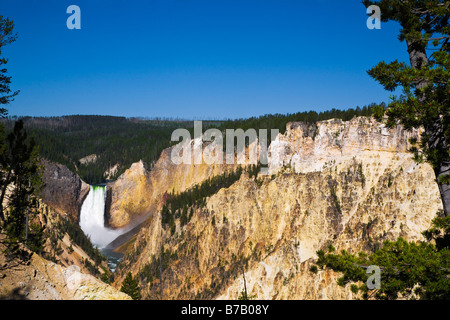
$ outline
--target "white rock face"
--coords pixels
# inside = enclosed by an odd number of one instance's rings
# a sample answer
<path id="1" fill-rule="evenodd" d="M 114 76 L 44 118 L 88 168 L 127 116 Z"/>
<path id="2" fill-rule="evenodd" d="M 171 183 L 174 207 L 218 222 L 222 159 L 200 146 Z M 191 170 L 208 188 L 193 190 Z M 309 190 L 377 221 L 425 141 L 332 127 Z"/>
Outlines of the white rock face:
<path id="1" fill-rule="evenodd" d="M 379 154 L 381 159 L 390 154 L 406 154 L 409 147 L 409 139 L 413 137 L 419 138 L 419 130 L 407 132 L 400 126 L 391 129 L 371 118 L 359 117 L 346 122 L 334 119 L 317 123 L 317 127 L 312 135 L 308 134 L 306 125 L 299 123 L 288 123 L 286 133 L 278 136 L 269 149 L 270 174 L 276 173 L 284 166 L 289 165 L 298 173 L 321 171 L 332 165 L 336 165 L 342 162 L 366 156 L 370 154 Z"/>

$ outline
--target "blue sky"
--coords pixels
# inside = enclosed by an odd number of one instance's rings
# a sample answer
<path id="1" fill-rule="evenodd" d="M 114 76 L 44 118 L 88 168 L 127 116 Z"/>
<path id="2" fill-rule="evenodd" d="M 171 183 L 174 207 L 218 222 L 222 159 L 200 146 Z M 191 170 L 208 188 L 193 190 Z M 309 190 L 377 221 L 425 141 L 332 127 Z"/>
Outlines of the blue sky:
<path id="1" fill-rule="evenodd" d="M 397 40 L 399 25 L 394 23 L 382 23 L 381 30 L 369 30 L 366 26 L 366 10 L 359 0 L 318 0 L 314 1 L 292 0 L 133 0 L 0 0 L 0 14 L 14 20 L 19 37 L 17 41 L 3 50 L 3 55 L 10 59 L 6 67 L 12 77 L 12 88 L 22 91 L 8 107 L 11 115 L 51 116 L 79 114 L 217 119 L 257 116 L 269 113 L 291 113 L 308 110 L 322 111 L 332 108 L 345 109 L 389 100 L 389 94 L 365 72 L 380 61 L 407 60 L 406 45 Z M 81 30 L 70 30 L 66 27 L 67 7 L 73 3 L 81 8 Z"/>

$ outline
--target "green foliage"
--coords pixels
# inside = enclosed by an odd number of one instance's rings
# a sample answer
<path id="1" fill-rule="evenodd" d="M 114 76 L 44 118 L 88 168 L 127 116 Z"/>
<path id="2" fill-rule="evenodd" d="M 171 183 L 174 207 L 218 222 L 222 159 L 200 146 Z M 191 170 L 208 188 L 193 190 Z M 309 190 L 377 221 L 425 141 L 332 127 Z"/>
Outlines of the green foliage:
<path id="1" fill-rule="evenodd" d="M 239 296 L 238 295 L 238 300 L 251 300 L 256 298 L 256 294 L 254 295 L 249 295 L 247 291 L 246 280 L 244 272 L 242 273 L 243 277 L 244 286 Z"/>
<path id="2" fill-rule="evenodd" d="M 191 219 L 194 208 L 200 208 L 206 205 L 206 198 L 216 193 L 221 189 L 229 187 L 241 178 L 241 176 L 244 171 L 248 173 L 250 177 L 256 177 L 260 169 L 260 165 L 247 166 L 244 170 L 240 165 L 235 171 L 227 171 L 223 174 L 211 177 L 187 190 L 179 194 L 167 193 L 163 197 L 164 204 L 161 210 L 162 224 L 170 227 L 172 235 L 175 231 L 175 220 L 180 219 L 181 226 L 186 225 Z"/>
<path id="3" fill-rule="evenodd" d="M 193 137 L 193 121 L 157 120 L 104 116 L 88 116 L 76 115 L 69 116 L 44 118 L 38 117 L 24 117 L 23 120 L 26 128 L 37 142 L 40 148 L 40 155 L 48 160 L 66 165 L 73 172 L 77 174 L 86 182 L 90 184 L 97 184 L 105 182 L 105 171 L 119 163 L 118 171 L 110 179 L 115 179 L 133 163 L 142 159 L 149 169 L 156 161 L 164 149 L 172 145 L 171 134 L 176 128 L 185 128 L 191 131 Z M 314 111 L 283 115 L 279 114 L 244 119 L 221 121 L 203 121 L 204 130 L 211 128 L 217 128 L 224 132 L 224 141 L 226 141 L 225 129 L 241 129 L 245 130 L 251 128 L 258 129 L 279 129 L 281 133 L 285 132 L 286 124 L 291 121 L 301 121 L 314 125 L 315 121 L 327 120 L 333 118 L 349 120 L 356 116 L 370 116 L 376 105 L 372 105 L 345 110 L 334 109 L 318 113 Z M 78 160 L 93 154 L 98 155 L 95 161 L 83 164 Z M 5 122 L 6 128 L 10 130 L 16 118 L 10 118 Z"/>
<path id="4" fill-rule="evenodd" d="M 312 265 L 312 267 L 311 265 L 309 271 L 316 274 L 318 271 L 318 267 L 316 265 Z"/>
<path id="5" fill-rule="evenodd" d="M 62 234 L 67 233 L 73 242 L 79 246 L 94 262 L 96 266 L 100 266 L 101 262 L 106 261 L 106 259 L 97 248 L 94 247 L 89 239 L 82 230 L 78 224 L 68 219 L 63 219 L 59 221 L 56 229 L 60 231 Z M 97 270 L 92 274 L 98 274 L 98 270 Z"/>
<path id="6" fill-rule="evenodd" d="M 7 237 L 2 242 L 6 249 L 2 252 L 9 258 L 17 258 L 23 261 L 27 261 L 31 258 L 31 254 L 26 250 L 24 245 L 25 239 L 25 217 L 12 207 L 9 209 L 9 214 L 1 230 Z M 42 231 L 39 227 L 35 229 L 33 224 L 33 231 L 30 232 L 28 236 L 28 249 L 35 252 L 40 253 L 43 248 L 43 240 Z"/>
<path id="7" fill-rule="evenodd" d="M 391 187 L 393 183 L 393 177 L 391 173 L 390 173 L 388 177 L 388 187 Z"/>
<path id="8" fill-rule="evenodd" d="M 245 288 L 240 292 L 240 295 L 238 296 L 238 300 L 251 300 L 256 298 L 256 294 L 254 295 L 248 295 L 248 294 Z"/>
<path id="9" fill-rule="evenodd" d="M 432 227 L 423 233 L 426 238 L 430 241 L 434 240 L 437 248 L 439 250 L 450 247 L 450 217 L 442 217 L 438 216 L 433 220 Z"/>
<path id="10" fill-rule="evenodd" d="M 9 239 L 11 244 L 13 241 L 25 243 L 31 250 L 38 252 L 42 251 L 43 243 L 43 231 L 37 224 L 31 224 L 33 217 L 36 216 L 38 204 L 35 194 L 41 185 L 41 175 L 40 168 L 38 164 L 37 153 L 33 139 L 28 139 L 27 133 L 23 127 L 23 122 L 19 120 L 14 124 L 14 128 L 8 135 L 2 144 L 0 159 L 0 178 L 1 182 L 0 199 L 0 222 L 3 222 L 2 227 Z M 8 188 L 10 190 L 7 198 L 6 207 L 3 206 Z"/>
<path id="11" fill-rule="evenodd" d="M 330 186 L 330 192 L 332 200 L 334 207 L 340 215 L 341 213 L 342 215 L 342 209 L 340 201 L 336 191 L 337 187 L 337 182 L 331 179 L 329 184 Z"/>
<path id="12" fill-rule="evenodd" d="M 111 284 L 114 280 L 114 274 L 108 270 L 104 267 L 101 267 L 103 271 L 102 276 L 101 274 L 100 280 L 104 282 L 104 283 Z"/>
<path id="13" fill-rule="evenodd" d="M 170 266 L 171 262 L 178 259 L 178 255 L 176 251 L 162 249 L 156 256 L 154 254 L 151 258 L 150 261 L 141 268 L 136 276 L 136 280 L 138 280 L 142 283 L 146 284 L 150 284 L 150 287 L 154 285 L 154 281 L 157 280 L 162 281 L 163 278 L 162 275 L 166 269 Z M 161 286 L 163 285 L 160 281 L 159 284 Z"/>
<path id="14" fill-rule="evenodd" d="M 45 240 L 44 235 L 44 229 L 40 225 L 36 223 L 32 223 L 30 226 L 28 234 L 27 243 L 26 241 L 27 246 L 30 250 L 39 254 L 43 252 Z"/>
<path id="15" fill-rule="evenodd" d="M 365 185 L 365 177 L 362 167 L 362 163 L 359 163 L 358 166 L 358 173 L 361 179 L 362 185 L 363 189 Z"/>
<path id="16" fill-rule="evenodd" d="M 171 260 L 177 259 L 177 253 L 162 249 L 159 254 L 158 257 L 152 256 L 150 262 L 145 265 L 139 272 L 137 276 L 141 281 L 146 282 L 152 282 L 153 279 L 161 275 L 169 266 Z"/>
<path id="17" fill-rule="evenodd" d="M 11 93 L 10 85 L 11 83 L 11 76 L 7 76 L 7 69 L 3 66 L 8 63 L 8 59 L 2 56 L 2 48 L 7 45 L 15 41 L 18 36 L 13 32 L 14 26 L 13 21 L 0 15 L 0 106 L 8 104 L 13 101 L 15 96 L 20 92 L 18 91 Z M 6 108 L 0 107 L 0 118 L 5 117 L 8 112 Z"/>
<path id="18" fill-rule="evenodd" d="M 206 198 L 218 192 L 222 188 L 226 188 L 230 186 L 239 179 L 243 171 L 242 167 L 239 166 L 236 171 L 230 172 L 225 172 L 224 174 L 211 177 L 187 190 L 179 194 L 172 194 L 174 193 L 165 194 L 164 199 L 165 202 L 161 210 L 162 220 L 163 225 L 168 224 L 171 228 L 175 228 L 175 219 L 181 218 L 180 221 L 182 226 L 186 224 L 191 218 L 191 213 L 188 217 L 187 212 L 195 207 L 199 208 L 204 206 L 206 203 Z"/>
<path id="19" fill-rule="evenodd" d="M 98 270 L 97 266 L 93 265 L 88 259 L 84 259 L 83 262 L 84 266 L 88 269 L 89 273 L 93 275 L 98 277 L 100 274 L 99 270 Z"/>
<path id="20" fill-rule="evenodd" d="M 63 164 L 89 184 L 97 184 L 106 182 L 105 171 L 118 164 L 118 170 L 110 179 L 115 179 L 135 162 L 142 160 L 149 169 L 159 157 L 162 151 L 171 145 L 171 135 L 174 129 L 192 126 L 192 122 L 182 121 L 150 120 L 107 116 L 91 116 L 76 115 L 70 116 L 42 118 L 38 117 L 26 117 L 22 119 L 27 130 L 40 147 L 40 156 L 51 161 Z M 81 163 L 80 159 L 93 154 L 97 155 L 96 161 Z M 12 128 L 14 118 L 10 118 L 4 122 L 7 129 Z"/>
<path id="21" fill-rule="evenodd" d="M 30 214 L 29 210 L 32 204 L 30 198 L 36 185 L 31 185 L 32 182 L 37 182 L 38 178 L 38 167 L 36 163 L 36 156 L 33 141 L 27 141 L 27 136 L 23 129 L 23 122 L 15 122 L 13 131 L 6 136 L 4 125 L 0 123 L 0 226 L 8 237 L 6 241 L 8 253 L 22 255 L 19 242 L 23 240 L 27 241 L 28 233 L 28 221 Z M 7 70 L 4 66 L 9 60 L 2 56 L 3 47 L 15 41 L 18 36 L 13 32 L 14 28 L 13 21 L 0 15 L 0 118 L 4 118 L 8 114 L 8 110 L 4 106 L 10 103 L 19 92 L 11 92 L 10 86 L 11 82 L 11 76 L 7 76 Z M 41 232 L 38 228 L 34 227 L 31 233 L 30 244 L 32 249 L 38 251 L 42 250 Z M 12 185 L 13 185 L 7 209 L 9 214 L 5 217 L 6 210 L 3 206 L 7 190 Z"/>
<path id="22" fill-rule="evenodd" d="M 3 250 L 3 255 L 4 253 L 6 257 L 19 259 L 23 261 L 27 261 L 31 258 L 31 254 L 30 251 L 26 250 L 21 243 L 15 240 L 8 237 L 3 240 L 1 244 L 5 245 L 5 250 Z"/>
<path id="23" fill-rule="evenodd" d="M 401 238 L 395 241 L 385 241 L 381 247 L 370 255 L 363 252 L 352 254 L 343 249 L 340 253 L 334 253 L 333 248 L 329 247 L 327 252 L 321 250 L 317 251 L 318 259 L 316 264 L 319 269 L 328 268 L 343 274 L 338 280 L 339 285 L 344 286 L 349 283 L 353 284 L 351 290 L 356 293 L 360 291 L 365 299 L 372 297 L 379 299 L 396 299 L 400 296 L 414 294 L 421 299 L 441 299 L 446 300 L 450 299 L 450 257 L 449 240 L 450 216 L 434 219 L 432 228 L 424 232 L 430 242 L 409 242 Z M 371 265 L 379 266 L 381 270 L 381 288 L 370 291 L 366 285 L 367 280 L 370 275 L 366 273 L 366 268 Z M 317 268 L 311 268 L 310 271 L 317 272 Z M 359 286 L 355 283 L 363 282 Z"/>
<path id="24" fill-rule="evenodd" d="M 229 120 L 222 123 L 217 127 L 219 130 L 224 131 L 227 129 L 242 129 L 245 131 L 249 129 L 254 129 L 258 132 L 259 129 L 267 129 L 269 135 L 271 129 L 278 129 L 281 134 L 285 133 L 287 123 L 292 122 L 303 122 L 309 124 L 314 124 L 319 121 L 328 120 L 333 118 L 348 121 L 357 116 L 371 116 L 376 109 L 380 107 L 380 106 L 374 103 L 368 106 L 352 108 L 345 110 L 339 110 L 334 108 L 330 110 L 321 112 L 311 111 L 300 112 L 289 114 L 270 114 L 257 117 L 253 117 L 246 119 Z"/>
<path id="25" fill-rule="evenodd" d="M 380 6 L 383 21 L 397 21 L 401 26 L 399 40 L 406 42 L 410 60 L 410 65 L 396 60 L 390 63 L 381 62 L 368 71 L 369 75 L 381 84 L 386 90 L 393 91 L 399 88 L 403 88 L 403 94 L 399 97 L 394 97 L 386 110 L 377 109 L 375 113 L 380 119 L 384 113 L 388 117 L 387 124 L 393 127 L 399 120 L 406 129 L 424 127 L 424 131 L 419 145 L 411 148 L 417 161 L 427 160 L 435 169 L 441 184 L 448 184 L 448 174 L 441 171 L 441 166 L 448 166 L 450 162 L 449 144 L 450 140 L 450 114 L 449 110 L 450 102 L 450 27 L 449 23 L 450 11 L 450 5 L 448 1 L 442 0 L 410 0 L 402 1 L 396 0 L 374 1 L 363 1 L 365 7 L 374 4 Z"/>
<path id="26" fill-rule="evenodd" d="M 119 163 L 119 168 L 113 179 L 122 173 L 133 163 L 142 159 L 149 167 L 157 160 L 162 150 L 172 145 L 170 138 L 173 130 L 180 127 L 184 127 L 192 130 L 192 123 L 185 121 L 173 121 L 130 119 L 118 117 L 98 116 L 68 116 L 64 117 L 38 118 L 24 117 L 24 122 L 31 135 L 38 141 L 41 156 L 52 161 L 64 164 L 81 177 L 85 181 L 91 184 L 101 183 L 105 181 L 104 171 Z M 317 113 L 313 111 L 286 115 L 268 115 L 257 118 L 244 119 L 221 122 L 204 122 L 205 128 L 216 127 L 222 130 L 241 128 L 245 130 L 249 128 L 262 129 L 279 129 L 282 134 L 288 121 L 302 121 L 310 123 L 331 118 L 340 118 L 348 120 L 355 116 L 364 115 L 370 115 L 375 105 L 370 106 L 343 111 L 334 109 L 325 112 Z M 98 154 L 97 161 L 83 164 L 78 161 L 91 154 Z M 7 128 L 12 127 L 12 121 L 6 121 Z"/>

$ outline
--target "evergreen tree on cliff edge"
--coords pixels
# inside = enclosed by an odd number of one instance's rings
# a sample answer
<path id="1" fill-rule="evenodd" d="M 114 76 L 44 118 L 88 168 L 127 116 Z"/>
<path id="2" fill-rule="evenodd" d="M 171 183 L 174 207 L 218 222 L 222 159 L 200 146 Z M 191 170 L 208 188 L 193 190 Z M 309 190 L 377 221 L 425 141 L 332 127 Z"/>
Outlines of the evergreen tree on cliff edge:
<path id="1" fill-rule="evenodd" d="M 14 26 L 14 22 L 0 15 L 0 117 L 5 117 L 7 114 L 7 109 L 2 107 L 10 103 L 19 92 L 20 91 L 11 92 L 10 86 L 11 82 L 11 76 L 7 76 L 7 69 L 3 66 L 8 62 L 8 58 L 2 57 L 2 48 L 7 45 L 15 41 L 18 36 L 13 32 Z"/>
<path id="2" fill-rule="evenodd" d="M 133 279 L 131 272 L 128 272 L 122 284 L 120 291 L 125 293 L 129 295 L 133 300 L 140 300 L 141 298 L 139 286 L 137 279 Z"/>
<path id="3" fill-rule="evenodd" d="M 403 87 L 403 95 L 399 98 L 393 98 L 387 109 L 379 108 L 376 115 L 380 121 L 386 114 L 388 126 L 393 126 L 399 121 L 407 129 L 423 127 L 424 129 L 419 146 L 415 140 L 412 149 L 418 162 L 427 161 L 434 167 L 446 217 L 438 217 L 433 220 L 431 228 L 422 233 L 428 241 L 408 242 L 401 238 L 394 242 L 386 240 L 379 249 L 372 253 L 360 252 L 355 255 L 343 249 L 340 253 L 335 252 L 335 248 L 330 244 L 327 251 L 319 250 L 317 263 L 311 267 L 310 271 L 317 272 L 321 269 L 331 269 L 343 274 L 337 281 L 340 286 L 351 284 L 350 289 L 356 294 L 361 292 L 364 299 L 396 299 L 400 298 L 450 300 L 450 188 L 449 184 L 450 164 L 449 147 L 450 131 L 449 127 L 450 89 L 450 50 L 449 35 L 450 1 L 436 0 L 386 0 L 382 1 L 363 1 L 364 6 L 377 5 L 381 8 L 381 21 L 393 20 L 401 24 L 399 39 L 406 42 L 410 60 L 410 66 L 395 60 L 388 64 L 383 61 L 367 72 L 388 90 L 393 91 L 398 87 Z M 378 266 L 381 270 L 378 286 L 369 288 L 372 266 Z"/>
<path id="4" fill-rule="evenodd" d="M 40 184 L 40 176 L 37 151 L 33 139 L 28 139 L 22 120 L 15 122 L 13 130 L 6 136 L 3 124 L 0 123 L 0 225 L 9 237 L 9 242 L 15 249 L 18 242 L 24 242 L 32 248 L 41 250 L 41 242 L 40 229 L 33 234 L 29 234 L 29 219 L 33 212 L 32 207 L 37 205 L 33 195 Z M 11 76 L 7 76 L 7 69 L 3 67 L 9 60 L 2 56 L 2 48 L 16 40 L 17 36 L 13 31 L 14 27 L 14 22 L 0 15 L 0 118 L 4 118 L 9 111 L 4 107 L 13 100 L 19 91 L 12 92 L 10 88 Z M 4 200 L 8 200 L 5 208 Z"/>
<path id="5" fill-rule="evenodd" d="M 362 3 L 367 7 L 374 4 L 381 8 L 381 22 L 394 21 L 399 23 L 401 27 L 398 39 L 406 43 L 406 47 L 409 54 L 410 65 L 396 60 L 390 63 L 382 61 L 368 71 L 369 75 L 383 85 L 386 90 L 393 91 L 400 87 L 404 89 L 401 97 L 394 97 L 386 110 L 379 110 L 377 118 L 381 119 L 384 114 L 388 116 L 387 125 L 392 126 L 399 121 L 407 129 L 423 127 L 424 131 L 419 146 L 416 141 L 410 141 L 415 145 L 412 149 L 418 162 L 427 161 L 433 166 L 444 207 L 445 216 L 450 214 L 450 155 L 449 151 L 450 135 L 449 123 L 450 119 L 450 28 L 449 24 L 450 12 L 450 1 L 442 0 L 394 0 L 372 1 L 366 0 Z"/>
<path id="6" fill-rule="evenodd" d="M 19 92 L 18 91 L 11 93 L 10 85 L 11 83 L 11 76 L 7 76 L 7 70 L 4 66 L 8 61 L 8 59 L 2 56 L 2 51 L 3 47 L 15 41 L 18 36 L 13 32 L 14 26 L 14 22 L 0 15 L 0 118 L 5 118 L 9 111 L 4 107 L 10 103 Z M 8 152 L 4 127 L 2 123 L 0 123 L 0 180 L 1 192 L 2 196 L 6 192 L 6 188 L 9 183 L 8 182 L 11 178 L 5 169 L 7 156 Z M 0 223 L 5 221 L 3 210 L 3 196 L 0 201 Z"/>

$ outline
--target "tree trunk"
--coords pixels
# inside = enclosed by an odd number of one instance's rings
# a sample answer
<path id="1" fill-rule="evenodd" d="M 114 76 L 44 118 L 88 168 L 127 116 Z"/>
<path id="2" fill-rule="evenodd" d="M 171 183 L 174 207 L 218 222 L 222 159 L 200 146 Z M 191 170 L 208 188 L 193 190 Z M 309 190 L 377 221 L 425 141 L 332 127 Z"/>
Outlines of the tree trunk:
<path id="1" fill-rule="evenodd" d="M 450 213 L 450 185 L 442 182 L 443 181 L 447 181 L 449 180 L 444 178 L 450 174 L 450 160 L 441 160 L 439 164 L 434 164 L 434 170 L 442 201 L 445 215 L 448 216 Z M 445 152 L 447 149 L 447 145 L 444 136 L 444 130 L 443 125 L 441 121 L 435 121 L 431 127 L 425 128 L 425 132 L 429 138 L 428 144 L 429 144 L 428 148 L 436 150 L 439 150 L 439 152 Z"/>
<path id="2" fill-rule="evenodd" d="M 450 162 L 442 162 L 434 168 L 436 179 L 439 189 L 444 210 L 446 216 L 450 215 L 450 184 L 445 184 L 440 181 L 440 177 L 450 174 Z M 411 67 L 418 69 L 428 66 L 428 58 L 424 46 L 420 42 L 407 40 L 407 44 Z M 445 150 L 447 146 L 446 145 L 445 139 L 443 139 L 443 131 L 442 124 L 438 121 L 430 128 L 426 128 L 425 133 L 432 138 L 432 144 L 431 148 L 438 148 L 442 146 Z M 415 85 L 417 89 L 422 89 L 428 85 L 428 79 L 420 79 Z M 417 97 L 423 103 L 426 99 L 425 95 Z"/>
<path id="3" fill-rule="evenodd" d="M 420 41 L 414 41 L 408 40 L 406 41 L 407 45 L 407 48 L 409 55 L 411 66 L 416 69 L 419 69 L 428 65 L 428 60 L 424 45 L 419 42 Z"/>
<path id="4" fill-rule="evenodd" d="M 4 199 L 7 189 L 8 186 L 11 181 L 10 182 L 11 176 L 11 169 L 10 169 L 4 182 L 4 184 L 1 191 L 0 198 L 0 216 L 1 222 L 3 222 L 5 221 L 5 217 L 3 211 L 3 203 Z"/>
<path id="5" fill-rule="evenodd" d="M 450 213 L 450 185 L 448 184 L 441 183 L 439 178 L 442 176 L 446 176 L 446 175 L 450 174 L 450 163 L 448 162 L 447 162 L 442 164 L 441 163 L 440 167 L 435 169 L 435 172 L 440 193 L 443 204 L 444 212 L 447 217 Z"/>

